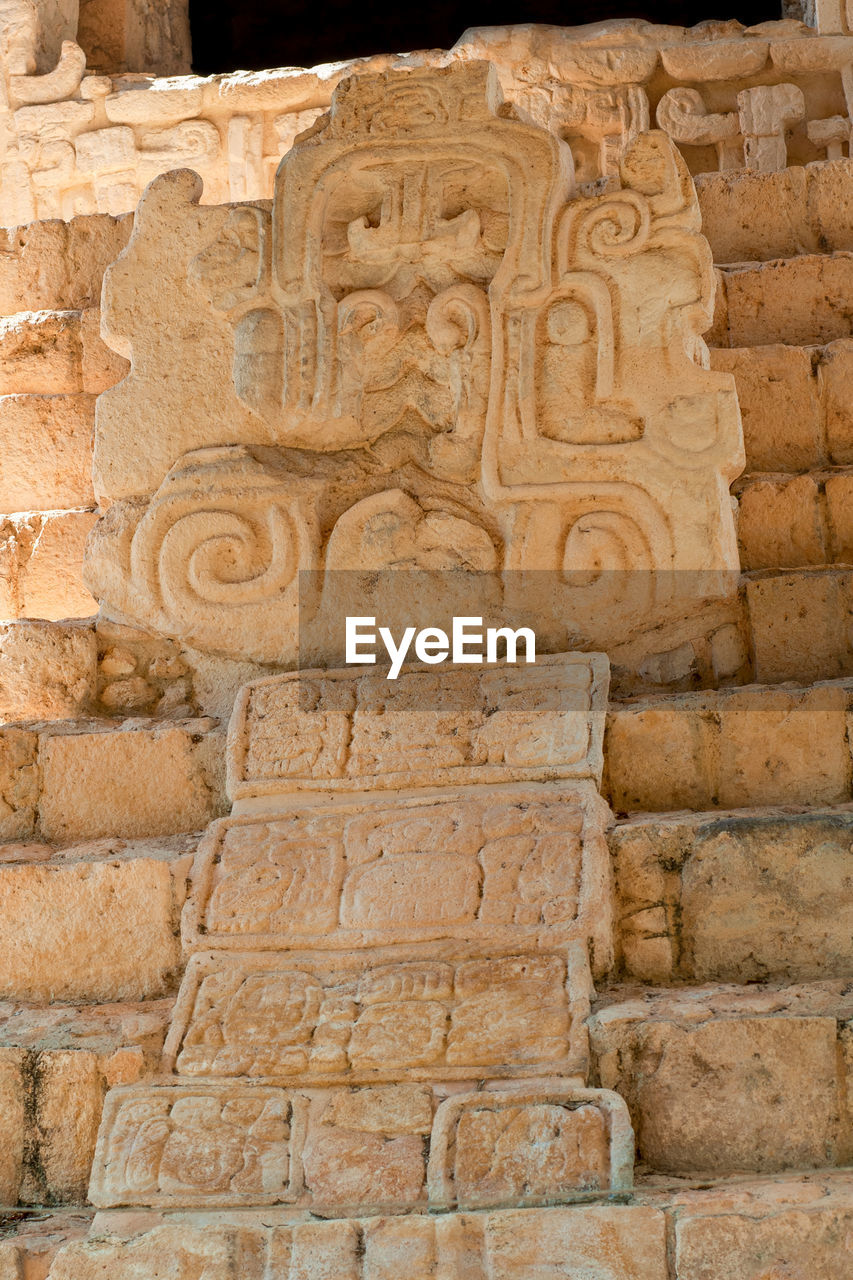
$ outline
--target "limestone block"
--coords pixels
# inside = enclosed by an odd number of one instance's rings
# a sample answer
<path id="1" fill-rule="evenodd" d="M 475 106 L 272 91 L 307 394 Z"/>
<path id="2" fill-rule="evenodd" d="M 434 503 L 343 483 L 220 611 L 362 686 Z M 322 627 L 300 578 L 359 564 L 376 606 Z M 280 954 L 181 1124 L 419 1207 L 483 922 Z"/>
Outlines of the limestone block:
<path id="1" fill-rule="evenodd" d="M 712 367 L 732 373 L 735 378 L 743 425 L 747 469 L 751 471 L 778 472 L 801 472 L 820 465 L 823 460 L 822 418 L 820 399 L 812 365 L 812 353 L 804 348 L 774 345 L 746 348 L 716 348 L 711 351 Z"/>
<path id="2" fill-rule="evenodd" d="M 599 1055 L 600 1081 L 605 1088 L 617 1088 L 628 1103 L 636 1134 L 638 1159 L 664 1172 L 715 1175 L 825 1166 L 836 1162 L 841 1154 L 842 1120 L 837 1066 L 836 1022 L 833 1016 L 716 1015 L 688 996 L 670 998 L 671 1014 L 635 1004 L 611 1007 L 591 1019 L 592 1050 Z"/>
<path id="3" fill-rule="evenodd" d="M 824 482 L 825 508 L 825 518 L 833 563 L 853 564 L 853 483 L 853 473 L 829 475 Z"/>
<path id="4" fill-rule="evenodd" d="M 104 271 L 125 247 L 132 228 L 132 218 L 93 214 L 68 221 L 41 221 L 0 233 L 0 314 L 7 315 L 23 311 L 82 309 L 98 305 Z"/>
<path id="5" fill-rule="evenodd" d="M 837 464 L 853 464 L 853 361 L 853 341 L 838 341 L 830 344 L 822 353 L 818 369 L 818 380 L 824 404 L 825 426 L 828 453 L 831 461 Z"/>
<path id="6" fill-rule="evenodd" d="M 25 1120 L 25 1097 L 21 1072 L 21 1068 L 25 1055 L 21 1049 L 2 1047 L 0 1051 L 0 1121 L 4 1137 L 0 1159 L 0 1197 L 5 1205 L 17 1203 L 23 1163 Z"/>
<path id="7" fill-rule="evenodd" d="M 287 1280 L 314 1274 L 356 1275 L 356 1265 L 367 1280 L 389 1280 L 408 1266 L 425 1280 L 444 1275 L 481 1277 L 485 1280 L 524 1280 L 538 1269 L 547 1280 L 568 1280 L 586 1273 L 598 1280 L 666 1280 L 665 1215 L 656 1208 L 622 1205 L 586 1205 L 580 1206 L 429 1216 L 414 1214 L 401 1218 L 265 1225 L 271 1215 L 244 1215 L 240 1224 L 219 1220 L 157 1222 L 124 1238 L 102 1230 L 90 1241 L 73 1242 L 60 1251 L 51 1267 L 50 1280 L 95 1280 L 107 1273 L 116 1280 L 147 1280 L 178 1257 L 184 1265 L 222 1280 L 261 1280 L 272 1273 Z"/>
<path id="8" fill-rule="evenodd" d="M 35 812 L 38 801 L 37 735 L 22 729 L 4 728 L 0 732 L 0 839 L 5 841 L 25 839 L 32 834 L 35 824 Z"/>
<path id="9" fill-rule="evenodd" d="M 633 1137 L 625 1104 L 617 1094 L 554 1081 L 517 1088 L 456 1093 L 443 1101 L 425 1089 L 425 1123 L 398 1125 L 394 1110 L 401 1086 L 371 1088 L 369 1106 L 382 1115 L 385 1094 L 389 1104 L 379 1132 L 368 1111 L 349 1108 L 351 1128 L 335 1122 L 343 1099 L 359 1100 L 359 1093 L 213 1083 L 124 1086 L 109 1094 L 93 1166 L 90 1197 L 97 1206 L 149 1205 L 155 1208 L 286 1205 L 308 1209 L 316 1216 L 340 1217 L 383 1210 L 392 1213 L 415 1208 L 491 1207 L 587 1200 L 632 1189 Z"/>
<path id="10" fill-rule="evenodd" d="M 410 951 L 387 952 L 383 963 L 372 964 L 358 951 L 338 957 L 297 953 L 278 958 L 275 954 L 198 952 L 192 956 L 181 989 L 164 1055 L 164 1065 L 186 1077 L 267 1077 L 338 1083 L 378 1080 L 434 1080 L 533 1075 L 547 1073 L 583 1075 L 586 1069 L 586 1038 L 583 1021 L 588 1010 L 589 982 L 584 954 L 573 949 L 568 956 L 544 952 L 473 958 L 456 950 L 431 948 L 409 961 Z"/>
<path id="11" fill-rule="evenodd" d="M 559 1186 L 576 1186 L 593 1196 L 607 1187 L 614 1193 L 632 1188 L 633 1179 L 634 1141 L 626 1106 L 618 1095 L 599 1090 L 581 1090 L 559 1085 L 555 1087 L 459 1094 L 445 1101 L 438 1109 L 432 1134 L 427 1178 L 431 1207 L 471 1209 L 505 1204 L 514 1208 L 544 1202 Z"/>
<path id="12" fill-rule="evenodd" d="M 128 369 L 128 362 L 111 350 L 103 341 L 100 335 L 100 308 L 91 307 L 81 311 L 81 358 L 82 382 L 84 390 L 96 395 L 114 385 L 124 377 Z"/>
<path id="13" fill-rule="evenodd" d="M 314 612 L 299 601 L 299 572 L 466 569 L 489 575 L 505 607 L 534 607 L 555 651 L 579 634 L 591 648 L 683 608 L 733 593 L 737 563 L 732 511 L 724 490 L 743 465 L 741 433 L 731 378 L 703 366 L 700 335 L 711 323 L 714 274 L 688 172 L 668 137 L 642 128 L 611 165 L 614 189 L 580 195 L 570 181 L 571 154 L 555 133 L 498 109 L 499 85 L 487 63 L 463 61 L 353 75 L 337 84 L 331 115 L 297 141 L 279 170 L 273 202 L 197 208 L 201 186 L 188 172 L 166 174 L 151 184 L 138 207 L 132 241 L 104 278 L 105 337 L 132 365 L 130 375 L 98 399 L 95 492 L 113 502 L 87 554 L 87 582 L 111 610 L 208 652 L 279 665 L 338 665 L 322 633 L 307 655 L 294 618 Z M 376 238 L 355 174 L 364 147 L 393 204 L 416 170 L 438 209 L 447 165 L 468 154 L 474 135 L 489 161 L 440 235 L 426 203 L 402 232 L 383 223 Z M 236 182 L 244 180 L 260 124 L 248 115 L 229 119 Z M 339 204 L 324 213 L 307 198 L 333 172 L 346 173 Z M 273 226 L 296 227 L 284 263 L 272 270 Z M 352 263 L 340 278 L 335 226 L 346 223 Z M 443 104 L 436 114 L 407 114 L 412 93 Z M 417 272 L 402 264 L 400 244 L 411 245 L 426 292 L 415 298 Z M 657 54 L 620 50 L 618 64 L 654 64 Z M 589 574 L 599 566 L 641 570 L 640 578 Z M 364 466 L 367 444 L 381 450 L 380 471 Z M 488 228 L 497 210 L 503 230 L 493 249 Z M 497 158 L 526 156 L 518 172 Z M 407 609 L 420 595 L 400 584 Z M 620 228 L 618 252 L 603 228 Z M 517 320 L 519 337 L 497 352 Z M 119 125 L 105 133 L 130 137 L 131 125 Z M 540 570 L 548 586 L 534 593 Z"/>
<path id="14" fill-rule="evenodd" d="M 593 939 L 597 967 L 606 968 L 610 951 L 609 866 L 604 832 L 610 815 L 590 785 L 564 784 L 450 792 L 439 797 L 351 803 L 319 808 L 289 806 L 271 817 L 227 818 L 210 829 L 199 847 L 182 925 L 186 948 L 251 949 L 416 944 L 446 938 L 514 946 Z"/>
<path id="15" fill-rule="evenodd" d="M 680 1215 L 675 1230 L 675 1263 L 677 1280 L 708 1280 L 717 1275 L 731 1275 L 743 1280 L 767 1280 L 771 1277 L 807 1277 L 813 1280 L 848 1280 L 852 1273 L 849 1244 L 853 1223 L 853 1212 L 844 1203 L 831 1209 L 808 1205 L 780 1210 L 770 1204 L 764 1216 L 757 1218 L 753 1209 L 749 1215 L 723 1211 L 706 1216 L 699 1212 Z"/>
<path id="16" fill-rule="evenodd" d="M 605 743 L 610 802 L 617 811 L 651 811 L 796 803 L 811 805 L 839 803 L 849 797 L 849 766 L 844 740 L 846 686 L 827 683 L 805 691 L 756 686 L 744 689 L 648 699 L 611 707 Z"/>
<path id="17" fill-rule="evenodd" d="M 290 674 L 248 684 L 237 698 L 229 729 L 228 788 L 234 801 L 298 789 L 337 790 L 547 780 L 601 776 L 601 742 L 608 677 L 607 662 L 599 655 L 558 654 L 540 658 L 534 666 L 494 668 L 448 664 L 438 676 L 429 670 L 404 667 L 396 682 L 375 674 L 370 667 Z"/>
<path id="18" fill-rule="evenodd" d="M 191 52 L 188 7 L 186 0 L 173 0 L 155 5 L 143 0 L 133 0 L 128 4 L 120 4 L 113 0 L 105 4 L 90 0 L 80 0 L 78 38 L 86 50 L 89 65 L 100 71 L 113 72 L 146 72 L 161 76 L 182 76 L 190 70 Z"/>
<path id="19" fill-rule="evenodd" d="M 832 812 L 743 816 L 734 814 L 681 820 L 636 821 L 616 827 L 609 838 L 614 856 L 623 962 L 630 977 L 649 982 L 706 981 L 810 980 L 829 972 L 840 975 L 853 971 L 853 897 L 851 893 L 851 813 Z"/>
<path id="20" fill-rule="evenodd" d="M 829 255 L 808 255 L 775 262 L 732 268 L 725 270 L 730 346 L 741 347 L 783 343 L 798 346 L 850 337 L 851 326 L 846 301 L 853 286 L 853 254 L 840 252 Z"/>
<path id="21" fill-rule="evenodd" d="M 97 604 L 83 584 L 81 574 L 84 543 L 97 518 L 94 513 L 83 511 L 58 511 L 41 514 L 33 519 L 35 537 L 29 547 L 27 556 L 19 558 L 17 573 L 19 616 L 46 619 L 82 618 L 92 616 L 97 610 Z"/>
<path id="22" fill-rule="evenodd" d="M 92 506 L 94 501 L 91 475 L 95 403 L 93 394 L 31 395 L 0 396 L 0 503 L 4 511 L 33 511 Z M 82 564 L 82 551 L 80 547 L 80 562 L 70 569 L 79 580 Z"/>
<path id="23" fill-rule="evenodd" d="M 745 483 L 739 493 L 738 539 L 741 550 L 741 563 L 744 570 L 821 565 L 831 560 L 831 549 L 826 545 L 817 480 L 812 474 L 781 480 L 758 478 Z"/>
<path id="24" fill-rule="evenodd" d="M 0 395 L 36 393 L 54 395 L 78 392 L 82 389 L 80 313 L 73 311 L 31 311 L 4 317 L 0 322 Z"/>
<path id="25" fill-rule="evenodd" d="M 96 674 L 96 641 L 93 628 L 77 624 L 50 624 L 38 622 L 9 623 L 0 627 L 0 718 L 7 720 L 33 720 L 70 718 L 80 715 L 94 699 Z"/>
<path id="26" fill-rule="evenodd" d="M 220 801 L 212 786 L 205 737 L 206 721 L 147 728 L 135 728 L 132 721 L 118 731 L 56 733 L 44 732 L 40 735 L 39 762 L 43 781 L 39 807 L 41 828 L 48 839 L 67 841 L 105 836 L 155 836 L 200 829 L 215 815 Z"/>
<path id="27" fill-rule="evenodd" d="M 133 1000 L 164 994 L 180 957 L 175 935 L 176 911 L 168 863 L 138 857 L 124 862 L 72 862 L 65 865 L 25 864 L 0 866 L 0 895 L 4 925 L 0 947 L 0 992 L 5 999 L 54 1000 Z"/>
<path id="28" fill-rule="evenodd" d="M 851 674 L 853 670 L 850 641 L 849 618 L 853 595 L 853 583 L 850 572 L 829 572 L 786 574 L 763 577 L 747 581 L 746 590 L 752 636 L 756 679 L 769 682 L 821 680 Z"/>

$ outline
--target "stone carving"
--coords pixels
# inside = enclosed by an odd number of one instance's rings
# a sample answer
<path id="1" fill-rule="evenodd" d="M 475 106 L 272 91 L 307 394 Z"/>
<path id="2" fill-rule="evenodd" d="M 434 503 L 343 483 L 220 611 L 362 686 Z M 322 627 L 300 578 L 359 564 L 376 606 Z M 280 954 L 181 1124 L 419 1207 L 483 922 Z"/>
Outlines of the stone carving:
<path id="1" fill-rule="evenodd" d="M 161 1082 L 113 1090 L 104 1116 L 89 1196 L 100 1206 L 200 1207 L 281 1204 L 329 1217 L 469 1205 L 557 1203 L 606 1196 L 631 1186 L 631 1133 L 624 1104 L 600 1090 L 582 1089 L 589 1067 L 587 1031 L 593 975 L 612 964 L 607 810 L 597 793 L 608 672 L 600 655 L 556 655 L 527 670 L 476 671 L 452 666 L 438 689 L 430 671 L 404 671 L 395 683 L 349 670 L 277 676 L 245 687 L 234 712 L 229 750 L 233 816 L 212 824 L 198 851 L 181 928 L 189 956 L 164 1049 Z M 392 759 L 411 756 L 404 779 L 388 771 Z M 505 769 L 495 787 L 488 759 Z M 315 794 L 293 794 L 305 782 Z"/>
<path id="2" fill-rule="evenodd" d="M 599 799 L 583 786 L 551 786 L 457 791 L 440 797 L 400 799 L 366 805 L 363 800 L 330 808 L 281 808 L 273 818 L 237 817 L 214 824 L 200 846 L 193 869 L 191 894 L 182 920 L 187 948 L 253 949 L 315 947 L 328 948 L 430 941 L 450 937 L 519 946 L 547 937 L 556 946 L 573 937 L 594 937 L 599 960 L 609 947 L 608 854 L 602 831 L 609 817 Z"/>
<path id="3" fill-rule="evenodd" d="M 434 1207 L 471 1209 L 504 1204 L 516 1207 L 548 1202 L 557 1187 L 574 1187 L 576 1198 L 630 1190 L 633 1184 L 634 1139 L 627 1108 L 619 1094 L 563 1086 L 525 1088 L 501 1092 L 476 1092 L 447 1099 L 437 1110 L 433 1130 L 428 1171 L 429 1203 Z"/>
<path id="4" fill-rule="evenodd" d="M 253 682 L 241 690 L 232 715 L 228 752 L 229 792 L 235 800 L 312 789 L 330 790 L 523 781 L 546 781 L 558 778 L 600 778 L 608 667 L 599 655 L 558 655 L 542 658 L 533 666 L 490 669 L 450 666 L 439 677 L 428 670 L 405 668 L 394 683 L 366 668 L 294 673 Z"/>
<path id="5" fill-rule="evenodd" d="M 720 170 L 744 167 L 762 172 L 774 172 L 785 168 L 787 163 L 787 132 L 805 116 L 805 100 L 802 92 L 794 83 L 743 89 L 737 96 L 737 111 L 723 114 L 708 113 L 698 90 L 687 88 L 670 90 L 661 100 L 657 109 L 657 120 L 660 126 L 678 142 L 689 144 L 712 144 L 716 147 Z M 809 138 L 819 146 L 823 133 L 810 124 L 808 128 Z"/>
<path id="6" fill-rule="evenodd" d="M 134 71 L 156 64 L 168 78 L 129 82 L 125 76 L 83 75 L 85 61 L 78 45 L 66 40 L 60 57 L 52 29 L 50 72 L 34 76 L 38 25 L 32 0 L 6 0 L 0 22 L 6 28 L 7 104 L 20 109 L 49 104 L 58 110 L 10 118 L 0 137 L 0 170 L 9 170 L 0 201 L 0 224 L 9 225 L 32 218 L 133 210 L 148 179 L 183 163 L 202 169 L 207 202 L 268 199 L 273 193 L 277 164 L 297 136 L 315 124 L 340 79 L 400 67 L 489 60 L 496 65 L 504 94 L 538 125 L 569 143 L 579 183 L 588 185 L 618 177 L 621 160 L 657 110 L 659 123 L 678 141 L 692 172 L 745 167 L 743 141 L 729 135 L 740 107 L 739 95 L 789 84 L 804 94 L 804 121 L 787 140 L 789 163 L 801 165 L 824 155 L 822 121 L 850 117 L 847 85 L 853 54 L 844 5 L 819 3 L 818 34 L 791 20 L 747 30 L 734 22 L 689 29 L 630 21 L 573 28 L 539 26 L 473 29 L 446 53 L 429 52 L 401 58 L 382 56 L 315 70 L 284 70 L 216 77 L 170 76 L 186 63 L 188 36 L 180 17 L 146 7 L 139 29 L 125 37 L 135 49 L 102 49 L 103 32 L 90 30 L 93 5 L 86 6 L 84 45 L 115 64 L 135 58 Z M 120 175 L 82 140 L 89 131 L 108 133 L 114 125 L 131 130 L 133 162 Z M 761 164 L 778 163 L 783 150 L 766 144 Z M 75 162 L 78 140 L 83 154 L 96 162 L 90 168 Z M 708 90 L 713 101 L 705 114 L 700 95 Z M 163 39 L 174 41 L 173 57 L 167 55 Z"/>
<path id="7" fill-rule="evenodd" d="M 207 649 L 268 662 L 294 663 L 298 652 L 297 614 L 311 659 L 326 663 L 337 654 L 325 578 L 337 571 L 380 571 L 369 590 L 386 591 L 385 569 L 445 575 L 463 568 L 487 578 L 489 599 L 510 616 L 531 616 L 546 648 L 564 649 L 567 630 L 590 644 L 656 621 L 673 608 L 732 591 L 738 551 L 725 486 L 743 465 L 740 426 L 732 380 L 705 368 L 700 332 L 709 324 L 713 280 L 692 184 L 675 148 L 662 133 L 639 133 L 620 159 L 617 189 L 586 197 L 575 193 L 568 147 L 502 106 L 493 70 L 470 63 L 342 80 L 329 115 L 297 143 L 279 170 L 273 207 L 196 209 L 198 186 L 188 174 L 157 180 L 141 203 L 131 244 L 105 280 L 106 336 L 134 362 L 129 378 L 99 398 L 96 466 L 99 488 L 115 502 L 90 547 L 87 581 L 109 608 Z M 167 242 L 177 247 L 169 282 L 148 261 Z M 144 458 L 130 443 L 142 413 L 147 426 Z M 404 595 L 435 599 L 445 593 L 434 585 Z M 191 316 L 192 344 L 179 340 Z M 668 289 L 649 288 L 664 270 Z"/>
<path id="8" fill-rule="evenodd" d="M 183 1076 L 287 1077 L 318 1081 L 413 1080 L 469 1079 L 485 1071 L 492 1077 L 549 1073 L 585 1074 L 586 1040 L 583 1019 L 588 1011 L 583 958 L 574 954 L 571 973 L 560 955 L 513 955 L 471 960 L 442 953 L 442 959 L 392 959 L 393 952 L 367 968 L 360 953 L 319 961 L 298 953 L 283 959 L 269 953 L 198 953 L 190 961 L 165 1052 L 164 1065 Z M 536 1008 L 536 1026 L 529 1025 L 530 1011 Z"/>
<path id="9" fill-rule="evenodd" d="M 90 1194 L 95 1203 L 110 1203 L 111 1188 L 120 1187 L 126 1203 L 170 1203 L 188 1206 L 211 1203 L 254 1204 L 273 1203 L 295 1197 L 291 1177 L 290 1143 L 298 1104 L 281 1088 L 222 1089 L 151 1087 L 141 1090 L 129 1086 L 110 1091 L 94 1163 Z"/>

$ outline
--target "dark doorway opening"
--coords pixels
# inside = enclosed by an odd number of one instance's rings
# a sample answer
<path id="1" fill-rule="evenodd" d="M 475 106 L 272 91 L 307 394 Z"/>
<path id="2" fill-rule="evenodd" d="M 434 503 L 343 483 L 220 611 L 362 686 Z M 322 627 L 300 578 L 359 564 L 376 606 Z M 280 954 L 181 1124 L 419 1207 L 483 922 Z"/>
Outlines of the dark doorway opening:
<path id="1" fill-rule="evenodd" d="M 619 17 L 642 18 L 653 22 L 689 26 L 710 19 L 736 19 L 748 26 L 781 17 L 780 0 L 601 0 L 588 0 L 583 5 L 567 0 L 500 0 L 499 4 L 476 0 L 434 0 L 426 4 L 386 3 L 376 0 L 242 0 L 241 4 L 219 0 L 189 0 L 194 70 L 200 74 L 290 66 L 308 66 L 383 52 L 399 52 L 451 46 L 467 27 L 533 22 L 572 26 Z"/>

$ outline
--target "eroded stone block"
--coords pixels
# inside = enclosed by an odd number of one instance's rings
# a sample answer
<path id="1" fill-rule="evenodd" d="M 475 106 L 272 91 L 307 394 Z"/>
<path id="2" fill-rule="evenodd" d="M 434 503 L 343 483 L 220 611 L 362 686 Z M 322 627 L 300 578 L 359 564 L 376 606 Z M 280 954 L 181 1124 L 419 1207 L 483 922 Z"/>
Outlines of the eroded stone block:
<path id="1" fill-rule="evenodd" d="M 229 732 L 229 792 L 234 800 L 301 789 L 340 790 L 521 781 L 600 776 L 600 747 L 608 673 L 598 655 L 558 655 L 540 658 L 535 666 L 498 669 L 444 667 L 440 675 L 424 670 L 405 670 L 395 682 L 362 668 L 329 672 L 300 672 L 246 685 L 236 702 Z"/>
<path id="2" fill-rule="evenodd" d="M 627 1101 L 635 1128 L 638 1158 L 659 1171 L 721 1175 L 818 1167 L 837 1162 L 843 1153 L 843 1100 L 837 1068 L 837 1030 L 834 1016 L 751 1014 L 748 998 L 738 1016 L 737 999 L 729 1001 L 728 1017 L 700 994 L 660 998 L 663 1005 L 636 1003 L 605 1008 L 591 1019 L 591 1036 L 603 1088 L 616 1088 Z M 776 1010 L 784 1009 L 785 999 L 777 999 Z"/>
<path id="3" fill-rule="evenodd" d="M 94 629 L 88 626 L 24 622 L 0 626 L 0 718 L 7 720 L 28 720 L 72 718 L 86 710 L 95 693 L 97 650 Z"/>
<path id="4" fill-rule="evenodd" d="M 564 784 L 503 790 L 458 791 L 441 797 L 352 803 L 319 808 L 287 807 L 271 818 L 228 818 L 210 830 L 199 848 L 183 929 L 187 948 L 247 949 L 412 944 L 443 938 L 524 946 L 524 942 L 594 938 L 597 966 L 605 965 L 609 949 L 608 869 L 604 831 L 610 815 L 589 786 Z"/>
<path id="5" fill-rule="evenodd" d="M 588 1008 L 589 988 L 585 955 L 571 952 L 568 965 L 563 955 L 542 953 L 469 957 L 442 949 L 438 958 L 409 959 L 407 955 L 350 953 L 345 956 L 195 953 L 184 978 L 163 1061 L 181 1075 L 206 1077 L 241 1076 L 327 1080 L 459 1079 L 543 1073 L 584 1074 L 586 1069 L 586 1037 L 583 1022 Z"/>
<path id="6" fill-rule="evenodd" d="M 138 858 L 117 863 L 79 862 L 64 865 L 0 865 L 0 895 L 4 925 L 0 947 L 0 992 L 3 998 L 51 1001 L 140 999 L 164 994 L 180 959 L 175 930 L 177 913 L 168 862 Z"/>
<path id="7" fill-rule="evenodd" d="M 629 976 L 648 982 L 806 980 L 853 972 L 853 897 L 851 891 L 853 816 L 845 812 L 724 816 L 697 819 L 645 821 L 619 825 L 609 836 L 614 855 L 623 957 Z"/>
<path id="8" fill-rule="evenodd" d="M 94 423 L 94 396 L 86 394 L 63 395 L 4 395 L 0 400 L 0 499 L 4 511 L 10 512 L 92 506 L 94 500 L 91 475 Z M 66 565 L 67 572 L 79 579 L 82 571 L 82 546 L 71 543 L 70 554 L 76 558 Z"/>
<path id="9" fill-rule="evenodd" d="M 42 777 L 40 816 L 41 829 L 49 839 L 67 841 L 104 836 L 154 836 L 201 829 L 216 813 L 221 801 L 215 789 L 215 776 L 210 766 L 210 739 L 205 737 L 206 722 L 184 724 L 90 732 L 42 733 L 39 758 Z"/>

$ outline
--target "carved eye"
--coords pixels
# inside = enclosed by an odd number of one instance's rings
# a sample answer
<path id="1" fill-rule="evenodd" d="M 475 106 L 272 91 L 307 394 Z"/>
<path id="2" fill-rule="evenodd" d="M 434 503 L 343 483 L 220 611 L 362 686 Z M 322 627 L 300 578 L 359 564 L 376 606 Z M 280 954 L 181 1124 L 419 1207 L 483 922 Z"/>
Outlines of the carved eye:
<path id="1" fill-rule="evenodd" d="M 548 312 L 546 324 L 548 338 L 551 343 L 562 346 L 572 346 L 584 343 L 590 337 L 590 326 L 585 308 L 577 301 L 565 300 L 554 304 Z"/>

